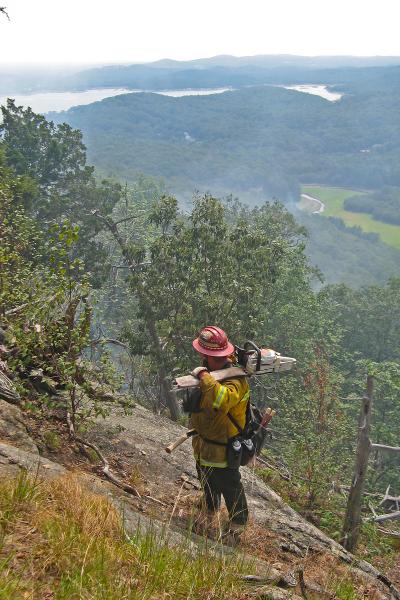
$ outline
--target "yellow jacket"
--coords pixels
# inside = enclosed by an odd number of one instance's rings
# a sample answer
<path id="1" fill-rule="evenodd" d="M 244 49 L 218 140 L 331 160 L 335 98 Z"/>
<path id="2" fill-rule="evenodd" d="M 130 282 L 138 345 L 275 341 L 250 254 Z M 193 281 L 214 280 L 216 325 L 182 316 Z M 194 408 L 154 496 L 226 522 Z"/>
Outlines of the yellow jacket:
<path id="1" fill-rule="evenodd" d="M 200 404 L 201 412 L 192 413 L 190 421 L 190 427 L 196 429 L 199 435 L 195 436 L 192 442 L 195 459 L 202 465 L 222 468 L 227 467 L 227 447 L 207 442 L 204 438 L 226 444 L 229 438 L 236 436 L 239 432 L 227 415 L 228 411 L 240 427 L 244 428 L 246 417 L 246 409 L 250 393 L 248 382 L 245 377 L 226 380 L 221 383 L 217 382 L 211 374 L 205 373 L 200 382 L 200 387 L 202 394 Z"/>

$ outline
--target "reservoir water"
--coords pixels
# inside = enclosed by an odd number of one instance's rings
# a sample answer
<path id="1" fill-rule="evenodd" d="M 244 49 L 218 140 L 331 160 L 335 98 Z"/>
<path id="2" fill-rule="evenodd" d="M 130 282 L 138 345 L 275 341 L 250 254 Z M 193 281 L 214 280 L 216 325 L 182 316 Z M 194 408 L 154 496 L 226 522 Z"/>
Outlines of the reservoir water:
<path id="1" fill-rule="evenodd" d="M 10 94 L 10 97 L 15 98 L 16 104 L 26 107 L 30 106 L 34 112 L 45 113 L 53 111 L 58 112 L 66 110 L 74 106 L 90 104 L 117 95 L 131 93 L 150 92 L 177 98 L 187 96 L 201 96 L 215 94 L 219 94 L 230 91 L 235 91 L 230 87 L 221 87 L 223 88 L 202 89 L 164 90 L 151 92 L 151 90 L 136 90 L 121 88 L 110 88 L 92 89 L 83 91 L 69 92 L 46 92 L 27 94 Z M 300 85 L 278 86 L 304 93 L 317 95 L 329 101 L 339 101 L 343 94 L 331 91 L 326 85 L 305 85 Z M 7 96 L 0 96 L 0 105 L 5 103 Z"/>
<path id="2" fill-rule="evenodd" d="M 325 85 L 320 84 L 318 85 L 313 85 L 304 84 L 300 85 L 280 86 L 285 88 L 289 89 L 304 93 L 313 95 L 317 95 L 329 101 L 334 102 L 340 100 L 343 94 L 336 92 L 332 91 Z"/>
<path id="3" fill-rule="evenodd" d="M 106 98 L 122 94 L 143 92 L 148 90 L 135 90 L 119 88 L 104 88 L 73 92 L 48 92 L 28 94 L 10 94 L 9 97 L 15 99 L 16 104 L 26 107 L 30 106 L 34 112 L 45 113 L 52 111 L 58 112 L 66 110 L 74 106 L 90 104 L 94 102 L 102 100 Z M 200 96 L 223 93 L 228 91 L 232 91 L 232 88 L 226 88 L 206 89 L 196 89 L 155 91 L 154 93 L 174 97 L 192 96 L 196 95 Z M 0 105 L 5 103 L 7 96 L 0 96 Z"/>

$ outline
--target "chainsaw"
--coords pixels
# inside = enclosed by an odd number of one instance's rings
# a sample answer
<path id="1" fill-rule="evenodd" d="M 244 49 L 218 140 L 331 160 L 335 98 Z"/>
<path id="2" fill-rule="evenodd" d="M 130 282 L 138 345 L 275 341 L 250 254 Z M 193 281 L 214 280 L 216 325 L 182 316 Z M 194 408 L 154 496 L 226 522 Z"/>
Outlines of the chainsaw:
<path id="1" fill-rule="evenodd" d="M 232 366 L 224 369 L 210 372 L 217 381 L 240 377 L 248 377 L 262 375 L 272 373 L 279 373 L 293 370 L 296 365 L 296 359 L 290 357 L 282 356 L 280 353 L 268 348 L 258 347 L 253 341 L 247 341 L 242 348 L 235 345 L 235 352 L 233 358 Z M 176 391 L 199 386 L 199 379 L 191 375 L 177 376 L 173 382 L 173 390 Z"/>

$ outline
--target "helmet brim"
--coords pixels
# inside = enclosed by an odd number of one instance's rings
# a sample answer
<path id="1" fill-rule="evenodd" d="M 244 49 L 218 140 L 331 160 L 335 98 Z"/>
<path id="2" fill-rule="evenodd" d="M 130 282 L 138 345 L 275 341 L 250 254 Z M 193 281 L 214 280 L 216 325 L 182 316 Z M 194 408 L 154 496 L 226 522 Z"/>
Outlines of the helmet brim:
<path id="1" fill-rule="evenodd" d="M 208 349 L 203 347 L 199 342 L 197 338 L 192 342 L 192 344 L 195 350 L 200 353 L 207 356 L 222 357 L 228 356 L 234 353 L 235 346 L 230 342 L 228 342 L 227 347 L 223 349 Z"/>

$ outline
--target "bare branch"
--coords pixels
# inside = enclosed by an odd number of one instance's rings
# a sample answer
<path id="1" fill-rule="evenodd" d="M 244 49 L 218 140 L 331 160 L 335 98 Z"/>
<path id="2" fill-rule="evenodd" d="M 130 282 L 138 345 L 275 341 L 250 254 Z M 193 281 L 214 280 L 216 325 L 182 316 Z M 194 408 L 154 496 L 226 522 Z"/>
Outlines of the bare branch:
<path id="1" fill-rule="evenodd" d="M 400 447 L 396 447 L 385 445 L 380 444 L 376 444 L 372 443 L 371 446 L 372 449 L 383 450 L 391 452 L 400 452 Z"/>
<path id="2" fill-rule="evenodd" d="M 277 472 L 281 478 L 287 481 L 292 482 L 292 480 L 291 476 L 283 473 L 275 466 L 271 464 L 259 456 L 257 456 L 256 459 L 259 462 L 264 465 L 268 468 Z"/>
<path id="3" fill-rule="evenodd" d="M 150 495 L 145 495 L 144 497 L 156 503 L 161 505 L 162 506 L 167 507 L 167 504 L 154 497 Z"/>
<path id="4" fill-rule="evenodd" d="M 139 215 L 135 215 L 133 216 L 128 217 L 118 220 L 120 221 L 115 221 L 115 225 L 119 225 L 119 224 L 133 220 L 138 218 Z M 139 210 L 138 212 L 144 213 L 146 211 L 144 210 Z"/>
<path id="5" fill-rule="evenodd" d="M 372 520 L 377 523 L 386 521 L 387 520 L 391 520 L 400 519 L 400 510 L 396 512 L 390 513 L 382 515 L 377 516 L 371 519 Z"/>
<path id="6" fill-rule="evenodd" d="M 103 464 L 102 471 L 103 473 L 113 484 L 127 492 L 139 498 L 141 497 L 139 493 L 136 488 L 123 482 L 116 478 L 110 470 L 109 464 L 107 460 L 96 445 L 92 443 L 87 441 L 80 437 L 76 435 L 71 417 L 69 413 L 67 413 L 67 421 L 71 438 L 75 441 L 94 450 Z"/>
<path id="7" fill-rule="evenodd" d="M 391 531 L 384 528 L 379 528 L 378 526 L 377 530 L 385 535 L 399 539 L 400 539 L 400 532 L 395 531 Z"/>
<path id="8" fill-rule="evenodd" d="M 4 14 L 8 19 L 10 21 L 11 21 L 7 11 L 6 8 L 7 7 L 0 7 L 0 12 Z"/>
<path id="9" fill-rule="evenodd" d="M 7 311 L 5 311 L 4 316 L 8 316 L 16 314 L 20 312 L 27 307 L 33 305 L 43 302 L 43 298 L 34 301 L 30 301 L 16 307 Z M 45 303 L 49 303 L 53 301 L 56 297 L 56 295 L 54 295 L 49 298 L 46 299 Z M 45 306 L 45 304 L 42 305 Z"/>
<path id="10" fill-rule="evenodd" d="M 388 498 L 389 496 L 390 485 L 388 485 L 387 490 L 386 488 L 385 494 L 379 505 L 379 506 L 383 505 Z"/>
<path id="11" fill-rule="evenodd" d="M 371 502 L 369 502 L 368 505 L 372 513 L 374 518 L 378 516 Z"/>
<path id="12" fill-rule="evenodd" d="M 96 340 L 92 340 L 88 345 L 92 347 L 101 344 L 111 344 L 119 346 L 125 349 L 129 349 L 128 345 L 118 340 L 109 338 L 100 338 Z"/>

